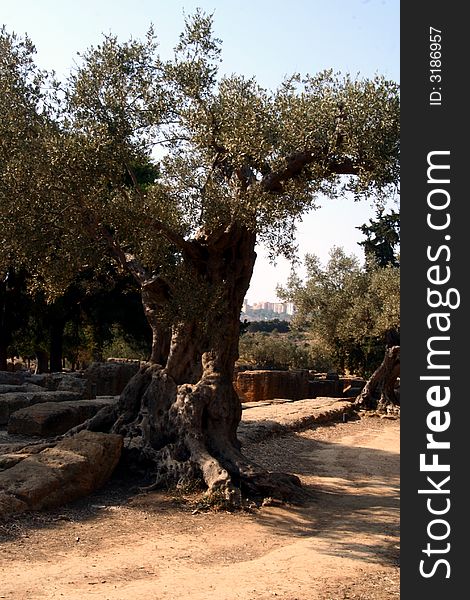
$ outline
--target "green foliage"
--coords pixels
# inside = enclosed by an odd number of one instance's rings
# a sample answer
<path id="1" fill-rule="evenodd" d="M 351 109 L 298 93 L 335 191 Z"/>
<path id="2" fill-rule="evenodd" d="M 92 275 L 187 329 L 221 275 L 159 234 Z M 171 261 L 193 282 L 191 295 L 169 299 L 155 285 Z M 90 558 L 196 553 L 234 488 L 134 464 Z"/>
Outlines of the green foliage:
<path id="1" fill-rule="evenodd" d="M 359 243 L 364 249 L 367 262 L 374 264 L 380 267 L 385 267 L 389 265 L 395 267 L 399 267 L 399 258 L 397 255 L 396 249 L 400 242 L 400 214 L 392 209 L 388 214 L 382 209 L 378 209 L 376 216 L 376 221 L 371 219 L 369 225 L 365 224 L 358 228 L 366 236 L 366 240 Z"/>
<path id="2" fill-rule="evenodd" d="M 28 320 L 28 314 L 31 304 L 31 299 L 28 295 L 26 289 L 26 275 L 23 270 L 17 271 L 10 266 L 0 280 L 0 370 L 6 370 L 7 366 L 7 358 L 11 357 L 14 352 L 12 346 L 14 343 L 16 333 L 26 325 Z"/>
<path id="3" fill-rule="evenodd" d="M 323 347 L 334 359 L 336 368 L 343 370 L 347 369 L 365 375 L 370 374 L 382 359 L 386 333 L 390 330 L 400 330 L 400 284 L 399 269 L 392 266 L 382 268 L 369 264 L 367 269 L 361 267 L 355 257 L 346 255 L 342 248 L 332 248 L 327 266 L 323 267 L 316 256 L 307 255 L 305 261 L 307 269 L 307 277 L 304 283 L 294 273 L 290 278 L 286 287 L 278 289 L 278 294 L 284 299 L 295 303 L 297 311 L 294 323 L 310 329 L 313 339 Z"/>
<path id="4" fill-rule="evenodd" d="M 149 341 L 144 337 L 137 337 L 135 334 L 125 330 L 121 324 L 114 324 L 111 329 L 111 337 L 104 345 L 102 355 L 104 360 L 114 357 L 132 359 L 137 359 L 143 361 L 148 360 L 150 352 Z"/>
<path id="5" fill-rule="evenodd" d="M 197 12 L 187 20 L 171 60 L 161 59 L 152 28 L 143 40 L 120 41 L 112 34 L 81 54 L 67 81 L 59 83 L 34 65 L 34 45 L 0 30 L 0 267 L 24 265 L 50 299 L 63 293 L 85 269 L 100 270 L 110 257 L 144 283 L 158 278 L 166 285 L 165 305 L 171 323 L 191 318 L 205 320 L 224 292 L 201 274 L 201 252 L 196 260 L 192 251 L 206 239 L 215 245 L 218 234 L 235 224 L 252 231 L 276 254 L 292 255 L 296 219 L 315 205 L 320 192 L 332 197 L 350 191 L 356 198 L 374 197 L 379 201 L 397 185 L 399 164 L 399 98 L 397 85 L 378 76 L 371 80 L 357 80 L 328 71 L 315 75 L 294 75 L 274 90 L 262 89 L 254 80 L 235 75 L 219 77 L 221 42 L 212 35 L 212 17 Z"/>
<path id="6" fill-rule="evenodd" d="M 324 358 L 319 354 L 312 352 L 311 348 L 306 342 L 300 343 L 295 341 L 284 335 L 274 332 L 270 334 L 266 332 L 258 332 L 254 333 L 246 333 L 240 338 L 239 351 L 241 361 L 263 369 L 311 369 L 318 370 L 324 368 Z"/>
<path id="7" fill-rule="evenodd" d="M 42 140 L 48 129 L 49 123 L 47 111 L 48 98 L 42 91 L 47 82 L 47 75 L 36 67 L 33 60 L 35 49 L 28 37 L 23 40 L 14 35 L 9 35 L 3 27 L 0 31 L 0 225 L 0 273 L 13 266 L 18 268 L 22 262 L 16 258 L 24 255 L 23 248 L 39 243 L 43 252 L 46 240 L 41 234 L 40 221 L 36 223 L 37 231 L 33 232 L 29 226 L 24 231 L 22 226 L 28 219 L 28 208 L 44 200 L 43 211 L 47 212 L 48 202 L 43 196 L 44 172 L 47 160 L 45 156 Z"/>
<path id="8" fill-rule="evenodd" d="M 263 321 L 253 321 L 248 323 L 246 331 L 250 333 L 263 332 L 271 333 L 269 332 L 286 333 L 290 331 L 289 322 L 284 320 L 274 319 L 273 320 Z"/>
<path id="9" fill-rule="evenodd" d="M 65 324 L 63 342 L 63 357 L 66 359 L 73 369 L 77 368 L 85 364 L 91 363 L 96 355 L 96 344 L 93 329 L 89 324 L 81 320 L 69 321 Z"/>
<path id="10" fill-rule="evenodd" d="M 72 285 L 52 302 L 47 303 L 42 292 L 28 293 L 26 287 L 27 277 L 23 273 L 20 281 L 21 287 L 15 294 L 15 312 L 22 311 L 16 317 L 9 308 L 7 316 L 11 332 L 9 340 L 9 357 L 18 356 L 33 359 L 38 350 L 49 354 L 52 338 L 51 333 L 54 327 L 62 333 L 63 351 L 62 356 L 68 360 L 70 364 L 87 363 L 93 360 L 102 360 L 110 348 L 118 354 L 122 348 L 123 357 L 149 359 L 151 343 L 151 332 L 144 315 L 139 290 L 132 278 L 119 276 L 114 270 L 103 272 L 83 272 Z M 0 285 L 0 303 L 2 298 Z"/>

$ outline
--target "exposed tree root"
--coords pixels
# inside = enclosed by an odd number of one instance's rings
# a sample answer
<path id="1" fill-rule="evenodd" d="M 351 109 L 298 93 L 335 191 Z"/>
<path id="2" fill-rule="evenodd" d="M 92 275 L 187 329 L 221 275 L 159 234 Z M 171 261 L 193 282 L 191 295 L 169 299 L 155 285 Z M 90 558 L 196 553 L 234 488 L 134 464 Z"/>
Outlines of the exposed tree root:
<path id="1" fill-rule="evenodd" d="M 130 468 L 138 467 L 152 483 L 143 489 L 155 489 L 159 487 L 193 487 L 200 484 L 205 488 L 204 498 L 232 507 L 243 505 L 242 496 L 259 499 L 269 497 L 292 502 L 305 501 L 306 495 L 297 476 L 280 473 L 271 473 L 251 462 L 240 452 L 240 446 L 236 436 L 236 428 L 240 419 L 241 407 L 231 384 L 221 381 L 216 377 L 202 379 L 196 384 L 176 385 L 172 377 L 160 367 L 154 365 L 142 369 L 131 381 L 123 392 L 117 406 L 104 408 L 91 419 L 67 434 L 72 434 L 83 428 L 122 434 L 124 438 L 123 463 Z"/>
<path id="2" fill-rule="evenodd" d="M 105 407 L 92 418 L 53 440 L 27 446 L 22 450 L 37 452 L 85 429 L 123 435 L 124 443 L 121 465 L 125 470 L 136 471 L 151 484 L 140 489 L 148 490 L 163 487 L 202 488 L 206 502 L 233 508 L 243 506 L 245 497 L 261 501 L 267 497 L 290 502 L 303 502 L 307 497 L 298 477 L 283 473 L 271 473 L 249 460 L 242 453 L 235 433 L 241 416 L 241 405 L 231 384 L 214 376 L 201 379 L 198 383 L 177 385 L 167 371 L 156 365 L 143 367 L 128 384 L 116 405 Z"/>

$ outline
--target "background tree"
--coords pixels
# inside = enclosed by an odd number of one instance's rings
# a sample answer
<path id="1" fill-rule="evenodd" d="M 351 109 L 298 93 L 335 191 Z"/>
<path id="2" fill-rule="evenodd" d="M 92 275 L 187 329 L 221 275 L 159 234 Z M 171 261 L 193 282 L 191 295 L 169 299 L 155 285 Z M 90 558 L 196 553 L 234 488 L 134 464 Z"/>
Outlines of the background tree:
<path id="1" fill-rule="evenodd" d="M 326 267 L 322 267 L 316 256 L 306 256 L 307 276 L 305 283 L 293 274 L 285 287 L 277 291 L 285 299 L 295 303 L 297 311 L 294 323 L 310 330 L 312 339 L 329 353 L 339 371 L 347 370 L 370 378 L 357 401 L 358 406 L 385 409 L 390 404 L 399 404 L 399 399 L 395 398 L 394 389 L 399 373 L 400 289 L 400 269 L 390 264 L 382 268 L 369 256 L 364 267 L 360 266 L 358 260 L 352 256 L 347 256 L 341 248 L 333 248 Z"/>
<path id="2" fill-rule="evenodd" d="M 0 280 L 0 371 L 7 371 L 7 360 L 10 356 L 11 352 L 11 345 L 15 338 L 16 333 L 27 323 L 27 317 L 31 307 L 31 300 L 27 293 L 26 284 L 26 275 L 24 271 L 16 271 L 13 267 L 8 267 Z"/>
<path id="3" fill-rule="evenodd" d="M 86 284 L 86 291 L 80 303 L 81 315 L 81 326 L 88 329 L 88 335 L 92 339 L 88 340 L 89 360 L 101 361 L 106 357 L 112 356 L 127 357 L 122 354 L 108 353 L 112 347 L 134 349 L 134 357 L 138 356 L 145 361 L 149 358 L 151 351 L 151 332 L 144 314 L 140 291 L 133 278 L 126 274 L 118 274 L 112 269 L 98 278 L 94 277 Z"/>
<path id="4" fill-rule="evenodd" d="M 290 331 L 290 327 L 289 322 L 285 320 L 275 319 L 264 321 L 255 321 L 247 322 L 246 331 L 250 333 L 263 332 L 273 332 L 274 330 L 280 333 L 286 333 Z"/>
<path id="5" fill-rule="evenodd" d="M 28 292 L 25 277 L 21 295 L 12 293 L 12 284 L 8 289 L 11 297 L 6 309 L 11 333 L 7 347 L 9 358 L 15 356 L 36 361 L 36 372 L 61 372 L 65 358 L 73 369 L 77 368 L 79 362 L 84 365 L 96 360 L 103 360 L 104 354 L 118 356 L 109 352 L 113 347 L 125 349 L 145 361 L 151 354 L 151 332 L 144 314 L 139 289 L 129 275 L 118 274 L 115 270 L 103 264 L 104 270 L 84 272 L 60 295 L 50 302 L 46 302 L 42 291 Z"/>
<path id="6" fill-rule="evenodd" d="M 398 212 L 392 210 L 387 214 L 381 208 L 377 213 L 377 220 L 370 220 L 369 225 L 364 225 L 360 228 L 367 238 L 364 242 L 359 243 L 364 247 L 366 258 L 366 264 L 372 267 L 375 271 L 373 286 L 379 300 L 378 315 L 379 326 L 385 327 L 385 352 L 382 362 L 372 374 L 358 398 L 356 402 L 359 406 L 383 411 L 400 404 L 400 399 L 395 390 L 400 371 L 399 285 L 399 256 L 396 251 L 400 241 L 400 217 Z M 375 269 L 376 265 L 385 269 Z"/>
<path id="7" fill-rule="evenodd" d="M 33 202 L 21 225 L 26 229 L 43 221 L 51 243 L 40 246 L 48 260 L 36 261 L 53 291 L 86 264 L 93 265 L 98 252 L 106 251 L 135 278 L 141 289 L 145 312 L 153 331 L 152 366 L 141 371 L 123 392 L 117 407 L 100 413 L 85 427 L 121 433 L 126 439 L 127 456 L 153 470 L 157 484 L 203 480 L 208 494 L 236 504 L 242 492 L 255 495 L 289 496 L 296 493 L 300 482 L 293 476 L 269 474 L 242 455 L 236 433 L 241 414 L 241 405 L 233 387 L 234 364 L 238 357 L 239 315 L 253 270 L 256 241 L 265 241 L 275 254 L 292 252 L 296 219 L 315 204 L 315 195 L 321 193 L 333 197 L 348 191 L 357 198 L 385 193 L 397 183 L 399 148 L 399 103 L 396 85 L 381 78 L 359 81 L 325 72 L 315 76 L 293 76 L 273 92 L 260 88 L 253 79 L 236 76 L 217 78 L 221 42 L 212 36 L 212 19 L 199 13 L 188 19 L 172 59 L 164 62 L 157 54 L 153 30 L 144 41 L 119 42 L 112 35 L 85 53 L 67 84 L 62 110 L 42 138 L 47 163 L 41 180 L 34 184 L 51 207 L 44 218 L 44 206 Z M 145 186 L 139 185 L 133 165 L 150 160 L 156 145 L 162 149 L 159 180 Z M 3 219 L 10 225 L 10 204 L 2 202 Z M 19 189 L 23 173 L 14 173 L 15 185 Z"/>
<path id="8" fill-rule="evenodd" d="M 375 220 L 371 219 L 369 223 L 358 227 L 366 237 L 366 240 L 358 243 L 363 247 L 367 262 L 380 267 L 384 267 L 388 266 L 399 267 L 399 257 L 397 253 L 397 248 L 400 242 L 400 214 L 396 211 L 392 210 L 386 214 L 383 208 L 378 208 Z"/>
<path id="9" fill-rule="evenodd" d="M 324 268 L 316 256 L 307 255 L 305 261 L 307 276 L 305 282 L 293 273 L 285 288 L 280 288 L 278 292 L 283 298 L 295 303 L 297 311 L 294 323 L 308 329 L 313 339 L 323 347 L 332 358 L 335 368 L 341 371 L 348 370 L 364 376 L 370 376 L 383 358 L 383 349 L 391 331 L 399 331 L 400 315 L 400 288 L 399 269 L 391 266 L 381 268 L 371 262 L 366 267 L 361 267 L 356 256 L 347 256 L 342 248 L 333 248 L 330 252 L 330 258 Z"/>

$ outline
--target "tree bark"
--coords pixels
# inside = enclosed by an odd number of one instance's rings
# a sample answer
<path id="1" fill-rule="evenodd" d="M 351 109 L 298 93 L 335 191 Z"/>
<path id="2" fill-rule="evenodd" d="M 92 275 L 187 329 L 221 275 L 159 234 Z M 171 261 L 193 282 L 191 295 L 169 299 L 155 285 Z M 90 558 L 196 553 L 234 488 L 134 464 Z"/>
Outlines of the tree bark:
<path id="1" fill-rule="evenodd" d="M 104 409 L 84 425 L 89 429 L 119 433 L 125 437 L 125 463 L 131 466 L 140 465 L 153 474 L 153 487 L 164 485 L 194 485 L 195 480 L 202 483 L 210 500 L 238 506 L 244 495 L 261 498 L 266 496 L 297 501 L 305 497 L 298 478 L 292 475 L 269 473 L 243 456 L 236 432 L 241 418 L 241 404 L 233 386 L 234 366 L 238 356 L 239 320 L 243 300 L 249 285 L 255 260 L 255 234 L 243 227 L 232 225 L 225 230 L 206 236 L 199 236 L 197 242 L 201 248 L 195 268 L 210 290 L 215 290 L 211 309 L 203 318 L 174 325 L 167 360 L 163 363 L 164 353 L 159 349 L 159 361 L 153 360 L 151 365 L 142 368 L 123 391 L 117 407 Z M 151 289 L 143 293 L 144 304 L 152 302 Z M 158 313 L 150 307 L 145 314 L 154 316 Z M 158 305 L 158 298 L 152 298 Z"/>
<path id="2" fill-rule="evenodd" d="M 7 371 L 7 350 L 9 342 L 11 338 L 11 333 L 8 327 L 8 320 L 6 296 L 6 286 L 4 282 L 0 282 L 0 371 Z"/>
<path id="3" fill-rule="evenodd" d="M 156 281 L 150 284 L 142 285 L 142 302 L 146 318 L 152 330 L 152 346 L 150 358 L 150 362 L 156 364 L 165 365 L 169 355 L 171 339 L 171 328 L 162 318 L 161 309 L 163 304 L 166 300 L 166 295 L 163 290 L 162 286 L 158 285 Z"/>
<path id="4" fill-rule="evenodd" d="M 22 308 L 24 308 L 24 274 L 15 272 L 13 268 L 7 268 L 7 276 L 0 280 L 0 371 L 6 371 L 8 367 L 8 347 L 12 343 L 15 330 L 19 329 L 20 323 L 22 319 Z"/>
<path id="5" fill-rule="evenodd" d="M 386 349 L 384 358 L 381 364 L 371 376 L 360 394 L 355 401 L 355 405 L 361 408 L 365 408 L 371 410 L 376 410 L 380 412 L 386 412 L 391 407 L 393 408 L 399 406 L 400 401 L 395 392 L 395 388 L 397 380 L 400 374 L 400 346 L 393 346 Z"/>
<path id="6" fill-rule="evenodd" d="M 7 371 L 7 347 L 0 333 L 0 371 Z"/>
<path id="7" fill-rule="evenodd" d="M 35 373 L 38 374 L 47 373 L 49 369 L 49 357 L 46 351 L 39 349 L 35 350 L 36 358 L 36 368 Z"/>
<path id="8" fill-rule="evenodd" d="M 50 368 L 50 372 L 62 372 L 63 359 L 63 338 L 65 325 L 65 321 L 61 320 L 56 320 L 51 323 L 50 330 L 50 343 L 49 348 L 50 352 L 49 356 Z"/>

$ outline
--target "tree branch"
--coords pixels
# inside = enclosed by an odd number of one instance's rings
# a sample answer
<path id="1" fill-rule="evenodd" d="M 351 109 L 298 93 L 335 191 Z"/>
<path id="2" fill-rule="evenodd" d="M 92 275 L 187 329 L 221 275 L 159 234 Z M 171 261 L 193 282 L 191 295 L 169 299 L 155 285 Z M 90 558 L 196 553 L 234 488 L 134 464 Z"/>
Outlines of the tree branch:
<path id="1" fill-rule="evenodd" d="M 312 164 L 317 160 L 317 156 L 311 151 L 308 150 L 292 154 L 287 158 L 285 167 L 264 176 L 260 184 L 263 191 L 275 193 L 283 193 L 283 183 L 299 176 L 304 168 L 310 164 Z M 330 174 L 341 174 L 358 175 L 359 171 L 358 167 L 351 158 L 346 157 L 339 159 L 333 159 L 325 165 Z"/>

